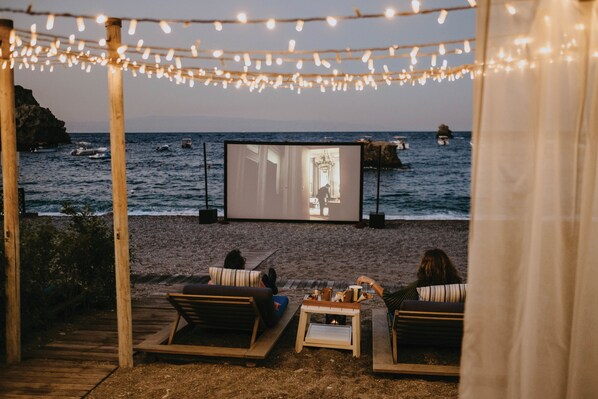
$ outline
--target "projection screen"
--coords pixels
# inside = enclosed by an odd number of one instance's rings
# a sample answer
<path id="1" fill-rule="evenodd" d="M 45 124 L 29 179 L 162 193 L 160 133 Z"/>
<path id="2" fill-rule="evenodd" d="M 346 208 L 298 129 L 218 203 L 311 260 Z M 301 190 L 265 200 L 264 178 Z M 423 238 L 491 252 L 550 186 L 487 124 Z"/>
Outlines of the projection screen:
<path id="1" fill-rule="evenodd" d="M 333 222 L 359 222 L 362 218 L 362 164 L 363 152 L 361 143 L 331 143 L 247 142 L 225 141 L 225 219 Z"/>

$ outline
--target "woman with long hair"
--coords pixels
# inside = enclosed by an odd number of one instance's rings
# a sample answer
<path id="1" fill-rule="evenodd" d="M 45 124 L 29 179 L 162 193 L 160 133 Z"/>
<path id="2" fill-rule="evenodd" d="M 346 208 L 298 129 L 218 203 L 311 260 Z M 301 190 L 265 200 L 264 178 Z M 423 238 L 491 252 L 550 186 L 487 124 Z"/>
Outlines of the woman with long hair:
<path id="1" fill-rule="evenodd" d="M 374 290 L 384 301 L 390 313 L 394 313 L 394 310 L 399 308 L 401 304 L 404 300 L 419 300 L 417 287 L 421 287 L 435 285 L 454 284 L 461 283 L 462 280 L 447 254 L 442 249 L 432 249 L 426 251 L 421 258 L 418 268 L 416 281 L 393 293 L 386 292 L 383 287 L 370 277 L 364 276 L 360 276 L 357 280 L 357 284 L 369 284 Z"/>

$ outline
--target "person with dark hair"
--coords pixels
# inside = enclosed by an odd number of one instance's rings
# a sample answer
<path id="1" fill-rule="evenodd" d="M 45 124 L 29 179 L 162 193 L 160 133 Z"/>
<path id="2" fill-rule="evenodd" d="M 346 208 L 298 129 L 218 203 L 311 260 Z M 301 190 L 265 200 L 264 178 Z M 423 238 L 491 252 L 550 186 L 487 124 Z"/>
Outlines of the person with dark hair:
<path id="1" fill-rule="evenodd" d="M 330 186 L 331 185 L 327 184 L 326 185 L 320 188 L 317 193 L 316 197 L 318 200 L 319 207 L 321 216 L 324 216 L 324 208 L 326 205 L 326 200 L 330 198 L 330 194 L 329 190 Z"/>
<path id="2" fill-rule="evenodd" d="M 423 255 L 419 264 L 417 274 L 417 281 L 416 281 L 393 293 L 388 292 L 373 279 L 366 276 L 360 276 L 357 280 L 357 284 L 369 284 L 374 290 L 384 301 L 388 309 L 389 313 L 394 314 L 395 310 L 400 308 L 401 303 L 405 300 L 418 300 L 419 296 L 417 291 L 417 287 L 421 287 L 434 285 L 455 284 L 462 283 L 462 280 L 447 254 L 442 249 L 432 249 L 426 251 Z"/>
<path id="3" fill-rule="evenodd" d="M 224 268 L 229 269 L 244 270 L 245 268 L 246 258 L 242 256 L 240 249 L 232 249 L 226 256 L 224 262 Z M 269 268 L 268 274 L 262 274 L 262 284 L 266 287 L 272 289 L 273 294 L 275 295 L 278 293 L 278 289 L 276 285 L 277 276 L 276 272 L 273 268 Z"/>
<path id="4" fill-rule="evenodd" d="M 236 249 L 232 249 L 226 256 L 224 262 L 224 268 L 229 269 L 243 270 L 245 266 L 246 260 L 241 254 L 240 250 Z"/>

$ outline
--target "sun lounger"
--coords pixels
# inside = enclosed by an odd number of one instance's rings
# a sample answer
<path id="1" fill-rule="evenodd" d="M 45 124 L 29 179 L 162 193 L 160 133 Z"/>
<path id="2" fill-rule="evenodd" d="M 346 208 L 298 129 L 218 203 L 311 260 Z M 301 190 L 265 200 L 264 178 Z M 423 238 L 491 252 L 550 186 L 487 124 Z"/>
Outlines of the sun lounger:
<path id="1" fill-rule="evenodd" d="M 244 358 L 253 359 L 264 359 L 275 345 L 300 305 L 289 303 L 279 319 L 276 315 L 272 297 L 272 291 L 268 288 L 246 287 L 236 287 L 202 284 L 193 284 L 185 287 L 182 294 L 167 294 L 167 298 L 177 311 L 174 323 L 138 345 L 137 349 L 146 352 L 196 356 Z M 177 340 L 183 332 L 199 326 L 199 335 L 202 329 L 232 330 L 246 332 L 251 335 L 249 347 L 212 346 L 185 344 Z"/>
<path id="2" fill-rule="evenodd" d="M 459 376 L 459 366 L 398 363 L 398 355 L 401 347 L 408 346 L 451 347 L 460 349 L 463 333 L 463 321 L 464 303 L 433 302 L 423 301 L 404 301 L 400 310 L 395 311 L 389 334 L 389 316 L 385 309 L 377 309 L 372 312 L 373 335 L 373 368 L 374 372 L 406 374 Z"/>

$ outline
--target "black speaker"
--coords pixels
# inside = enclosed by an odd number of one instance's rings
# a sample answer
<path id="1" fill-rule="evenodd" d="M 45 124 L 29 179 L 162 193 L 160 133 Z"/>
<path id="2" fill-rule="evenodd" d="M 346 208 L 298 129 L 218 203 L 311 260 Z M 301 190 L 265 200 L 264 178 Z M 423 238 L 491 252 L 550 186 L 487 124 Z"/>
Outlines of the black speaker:
<path id="1" fill-rule="evenodd" d="M 372 212 L 369 215 L 369 227 L 372 228 L 376 228 L 381 229 L 385 227 L 385 216 L 384 212 L 380 212 L 376 213 Z"/>
<path id="2" fill-rule="evenodd" d="M 212 224 L 217 222 L 218 218 L 217 213 L 217 209 L 200 209 L 199 212 L 199 223 L 202 224 Z"/>

